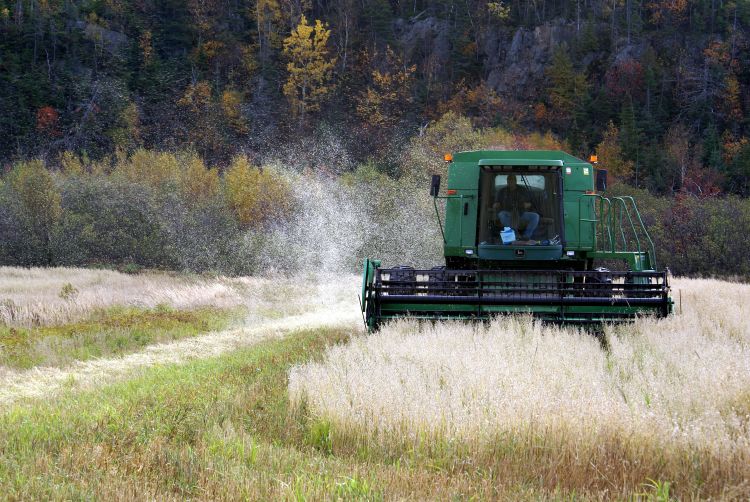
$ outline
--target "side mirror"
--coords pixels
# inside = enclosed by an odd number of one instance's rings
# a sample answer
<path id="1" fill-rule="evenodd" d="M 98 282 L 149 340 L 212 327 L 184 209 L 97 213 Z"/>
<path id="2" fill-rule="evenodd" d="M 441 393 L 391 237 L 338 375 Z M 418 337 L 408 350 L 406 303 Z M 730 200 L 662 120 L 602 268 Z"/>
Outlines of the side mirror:
<path id="1" fill-rule="evenodd" d="M 595 169 L 595 187 L 597 191 L 602 192 L 606 191 L 607 185 L 607 169 Z"/>
<path id="2" fill-rule="evenodd" d="M 438 197 L 440 187 L 441 177 L 440 175 L 432 175 L 430 191 L 430 195 L 434 197 Z"/>

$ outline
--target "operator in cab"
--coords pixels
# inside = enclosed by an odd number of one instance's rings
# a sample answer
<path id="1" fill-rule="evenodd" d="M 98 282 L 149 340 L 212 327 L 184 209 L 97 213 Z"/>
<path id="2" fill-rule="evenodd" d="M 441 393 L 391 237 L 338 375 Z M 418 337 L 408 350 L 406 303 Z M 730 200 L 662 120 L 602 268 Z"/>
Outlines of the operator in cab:
<path id="1" fill-rule="evenodd" d="M 516 175 L 510 173 L 507 177 L 507 186 L 501 189 L 496 192 L 493 207 L 494 211 L 498 211 L 497 216 L 502 226 L 514 228 L 522 232 L 522 240 L 530 240 L 539 223 L 540 217 L 538 213 L 532 211 L 533 206 L 531 193 L 526 187 L 518 185 Z"/>

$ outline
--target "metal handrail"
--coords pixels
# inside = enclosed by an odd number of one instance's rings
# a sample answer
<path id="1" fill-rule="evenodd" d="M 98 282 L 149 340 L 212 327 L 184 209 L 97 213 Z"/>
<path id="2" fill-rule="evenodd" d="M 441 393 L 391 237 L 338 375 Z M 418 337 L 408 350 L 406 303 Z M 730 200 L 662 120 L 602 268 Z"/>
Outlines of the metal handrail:
<path id="1" fill-rule="evenodd" d="M 643 233 L 649 244 L 650 250 L 650 263 L 655 271 L 657 269 L 655 247 L 653 242 L 646 228 L 636 204 L 634 198 L 631 196 L 622 196 L 621 199 L 628 200 L 631 202 L 634 211 L 641 229 Z"/>
<path id="2" fill-rule="evenodd" d="M 593 251 L 602 251 L 617 252 L 617 240 L 612 234 L 619 235 L 622 240 L 622 252 L 628 252 L 628 242 L 622 221 L 623 215 L 627 218 L 630 230 L 633 234 L 639 256 L 644 254 L 640 232 L 646 240 L 649 248 L 645 253 L 648 257 L 650 266 L 655 270 L 657 268 L 655 246 L 646 228 L 636 204 L 633 196 L 621 196 L 610 199 L 600 194 L 587 194 L 579 196 L 579 221 L 578 232 L 579 246 L 581 241 L 581 229 L 584 222 L 592 224 L 593 234 Z M 597 200 L 593 208 L 595 217 L 591 219 L 582 217 L 582 201 L 585 197 L 592 197 Z M 608 249 L 600 249 L 599 232 L 608 242 Z M 599 205 L 597 211 L 597 201 Z M 631 213 L 631 208 L 635 217 Z"/>
<path id="3" fill-rule="evenodd" d="M 642 253 L 640 239 L 637 232 L 631 216 L 624 199 L 621 197 L 614 197 L 613 200 L 619 202 L 622 207 L 620 215 L 624 211 L 628 219 L 634 237 L 636 241 L 637 251 L 640 255 Z M 620 222 L 620 229 L 623 236 L 623 241 L 624 247 L 623 251 L 627 251 L 627 242 L 624 231 L 622 228 L 622 224 Z"/>
<path id="4" fill-rule="evenodd" d="M 608 219 L 612 219 L 612 210 L 611 201 L 607 198 L 599 194 L 594 194 L 584 193 L 579 198 L 579 208 L 578 212 L 579 216 L 578 239 L 580 247 L 581 241 L 581 224 L 584 222 L 591 223 L 593 228 L 593 241 L 592 251 L 598 251 L 598 239 L 597 224 L 599 224 L 602 236 L 606 236 L 604 231 L 606 227 L 606 235 L 608 239 L 611 253 L 615 251 L 615 246 L 612 238 L 611 229 L 611 221 L 604 227 L 604 203 L 606 200 L 607 208 L 606 215 Z M 582 213 L 581 203 L 585 197 L 592 197 L 598 200 L 600 204 L 599 218 L 589 219 L 581 217 Z M 597 214 L 595 203 L 594 201 L 594 216 Z"/>
<path id="5" fill-rule="evenodd" d="M 617 219 L 617 223 L 622 244 L 622 249 L 624 252 L 627 248 L 627 239 L 624 230 L 622 220 L 623 222 L 623 210 L 621 204 L 616 206 L 616 208 L 619 208 L 619 211 L 616 210 Z"/>

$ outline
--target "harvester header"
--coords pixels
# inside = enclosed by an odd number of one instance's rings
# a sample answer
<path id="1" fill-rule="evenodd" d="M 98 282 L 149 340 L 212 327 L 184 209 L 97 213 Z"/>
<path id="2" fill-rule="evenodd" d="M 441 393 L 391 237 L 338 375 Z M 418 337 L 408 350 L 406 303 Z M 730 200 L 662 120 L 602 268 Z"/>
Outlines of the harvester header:
<path id="1" fill-rule="evenodd" d="M 445 155 L 448 166 L 447 187 L 441 195 L 441 177 L 433 176 L 430 191 L 435 203 L 436 224 L 440 226 L 446 264 L 427 270 L 417 270 L 409 266 L 382 268 L 379 260 L 365 261 L 361 305 L 369 329 L 376 329 L 383 321 L 400 317 L 413 317 L 425 319 L 485 319 L 498 314 L 526 312 L 547 321 L 581 324 L 628 321 L 640 315 L 667 316 L 672 310 L 667 273 L 657 270 L 654 246 L 632 197 L 606 197 L 606 171 L 561 151 L 468 151 Z M 444 224 L 440 207 L 444 202 Z"/>

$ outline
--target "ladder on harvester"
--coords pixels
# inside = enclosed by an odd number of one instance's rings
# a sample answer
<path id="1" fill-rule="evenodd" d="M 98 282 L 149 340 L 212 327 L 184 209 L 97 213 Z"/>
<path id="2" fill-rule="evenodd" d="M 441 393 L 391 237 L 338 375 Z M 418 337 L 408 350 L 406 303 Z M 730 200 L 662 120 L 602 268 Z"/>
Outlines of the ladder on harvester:
<path id="1" fill-rule="evenodd" d="M 633 197 L 627 196 L 613 197 L 609 198 L 599 194 L 582 194 L 579 200 L 579 222 L 578 235 L 581 235 L 582 225 L 586 224 L 591 225 L 593 236 L 593 248 L 588 254 L 591 258 L 607 260 L 625 260 L 630 266 L 632 271 L 656 271 L 656 257 L 654 244 L 644 224 Z M 582 203 L 587 200 L 593 202 L 593 218 L 583 218 Z"/>

